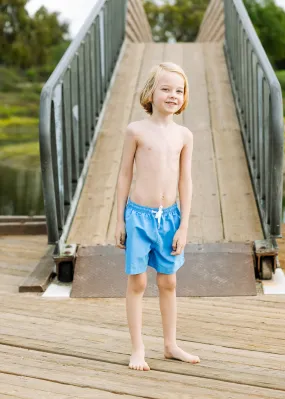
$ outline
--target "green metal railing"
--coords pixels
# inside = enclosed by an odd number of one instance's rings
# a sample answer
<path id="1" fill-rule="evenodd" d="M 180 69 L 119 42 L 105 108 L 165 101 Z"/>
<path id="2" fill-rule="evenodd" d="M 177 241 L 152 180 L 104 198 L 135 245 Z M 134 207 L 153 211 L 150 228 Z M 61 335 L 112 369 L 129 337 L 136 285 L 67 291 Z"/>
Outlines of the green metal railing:
<path id="1" fill-rule="evenodd" d="M 237 110 L 250 172 L 265 238 L 274 237 L 281 237 L 282 205 L 283 179 L 283 138 L 284 128 L 283 123 L 282 94 L 279 82 L 249 18 L 242 0 L 224 0 L 225 20 L 225 52 Z"/>
<path id="2" fill-rule="evenodd" d="M 71 224 L 86 175 L 89 162 L 100 125 L 107 94 L 113 72 L 118 59 L 125 35 L 126 5 L 126 0 L 98 0 L 86 22 L 69 47 L 42 90 L 40 104 L 40 150 L 44 198 L 49 244 L 57 244 L 55 254 L 60 246 L 60 241 L 65 239 Z"/>

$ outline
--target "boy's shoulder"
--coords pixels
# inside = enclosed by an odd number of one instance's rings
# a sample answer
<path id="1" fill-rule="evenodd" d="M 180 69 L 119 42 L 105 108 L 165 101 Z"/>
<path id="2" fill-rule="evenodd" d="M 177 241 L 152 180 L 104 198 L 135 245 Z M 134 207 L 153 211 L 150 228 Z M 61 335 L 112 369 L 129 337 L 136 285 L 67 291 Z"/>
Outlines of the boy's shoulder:
<path id="1" fill-rule="evenodd" d="M 193 133 L 186 127 L 182 125 L 176 124 L 180 131 L 183 137 L 185 142 L 189 142 L 189 141 L 193 140 Z"/>
<path id="2" fill-rule="evenodd" d="M 137 120 L 139 121 L 134 121 L 129 123 L 127 126 L 127 131 L 131 133 L 131 132 L 136 133 L 138 133 L 145 124 L 145 120 Z"/>
<path id="3" fill-rule="evenodd" d="M 142 130 L 145 124 L 145 120 L 143 119 L 139 121 L 130 122 L 127 127 L 127 134 L 133 135 L 135 136 L 139 134 Z"/>

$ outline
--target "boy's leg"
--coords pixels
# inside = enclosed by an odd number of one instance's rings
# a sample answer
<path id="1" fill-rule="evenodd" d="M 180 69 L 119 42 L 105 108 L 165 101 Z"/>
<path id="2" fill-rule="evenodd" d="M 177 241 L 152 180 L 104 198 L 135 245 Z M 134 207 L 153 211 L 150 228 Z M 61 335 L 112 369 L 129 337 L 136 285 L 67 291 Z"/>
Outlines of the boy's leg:
<path id="1" fill-rule="evenodd" d="M 164 354 L 166 358 L 173 358 L 181 360 L 187 362 L 196 363 L 200 362 L 199 357 L 189 354 L 177 346 L 176 339 L 176 322 L 177 318 L 176 301 L 176 274 L 164 274 L 157 272 L 157 283 L 159 291 L 160 310 L 161 312 L 163 329 L 164 341 Z"/>
<path id="2" fill-rule="evenodd" d="M 144 292 L 146 287 L 147 281 L 147 274 L 145 271 L 144 273 L 133 275 L 128 275 L 128 280 L 126 298 L 126 303 L 127 317 L 129 329 L 131 337 L 132 347 L 132 354 L 130 360 L 129 367 L 133 369 L 140 370 L 145 370 L 145 371 L 150 369 L 144 358 L 145 354 L 144 346 L 142 338 L 142 300 Z"/>

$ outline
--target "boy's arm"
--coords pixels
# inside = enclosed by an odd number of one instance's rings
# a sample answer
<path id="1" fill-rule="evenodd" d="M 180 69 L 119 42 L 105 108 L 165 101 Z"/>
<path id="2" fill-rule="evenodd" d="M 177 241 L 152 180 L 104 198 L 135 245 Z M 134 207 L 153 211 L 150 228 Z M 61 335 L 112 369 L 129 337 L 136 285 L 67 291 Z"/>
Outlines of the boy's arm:
<path id="1" fill-rule="evenodd" d="M 124 212 L 129 193 L 133 175 L 133 166 L 134 160 L 137 144 L 135 135 L 130 123 L 127 128 L 122 157 L 120 169 L 117 184 L 117 222 L 124 222 Z"/>
<path id="2" fill-rule="evenodd" d="M 181 152 L 180 159 L 180 169 L 179 184 L 178 184 L 180 203 L 181 215 L 180 228 L 186 229 L 187 232 L 188 227 L 191 207 L 192 197 L 192 182 L 191 169 L 192 163 L 193 141 L 193 134 L 189 129 L 185 128 L 185 139 L 183 148 Z"/>

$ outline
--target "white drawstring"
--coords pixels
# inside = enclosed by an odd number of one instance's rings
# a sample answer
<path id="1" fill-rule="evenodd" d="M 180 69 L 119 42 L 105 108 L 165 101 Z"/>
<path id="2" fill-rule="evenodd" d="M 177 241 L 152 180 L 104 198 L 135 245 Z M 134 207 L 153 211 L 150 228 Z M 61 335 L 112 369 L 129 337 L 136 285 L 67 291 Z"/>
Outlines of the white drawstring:
<path id="1" fill-rule="evenodd" d="M 160 224 L 163 211 L 163 207 L 162 204 L 159 208 L 159 210 L 157 211 L 152 210 L 153 213 L 155 213 L 155 218 L 159 219 L 158 220 L 158 229 L 160 226 Z"/>

